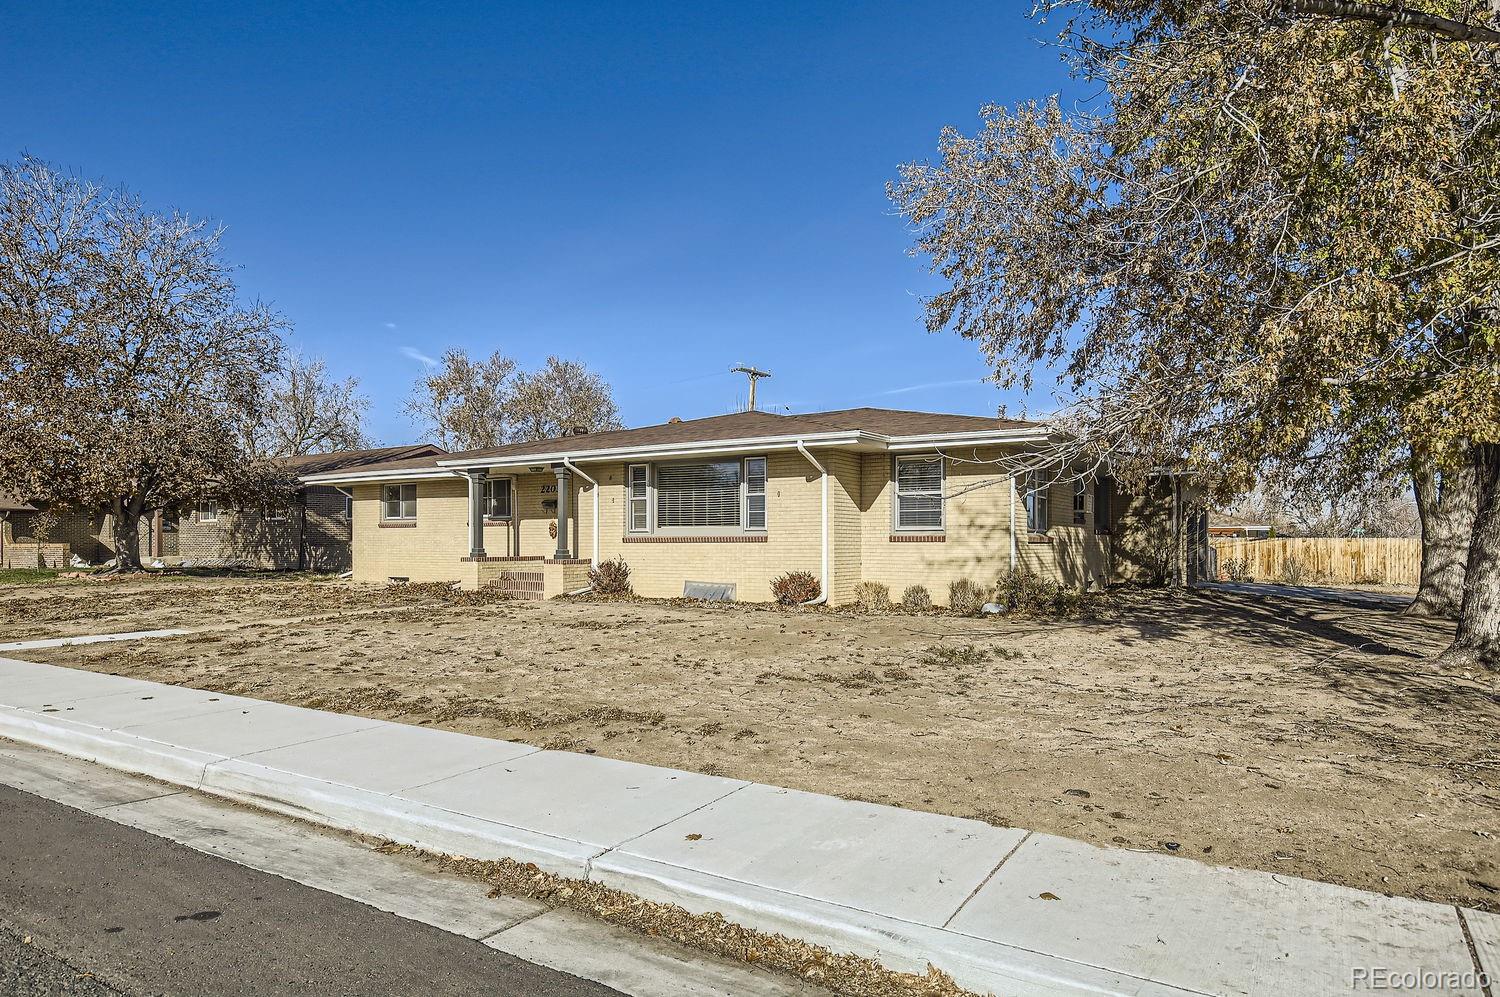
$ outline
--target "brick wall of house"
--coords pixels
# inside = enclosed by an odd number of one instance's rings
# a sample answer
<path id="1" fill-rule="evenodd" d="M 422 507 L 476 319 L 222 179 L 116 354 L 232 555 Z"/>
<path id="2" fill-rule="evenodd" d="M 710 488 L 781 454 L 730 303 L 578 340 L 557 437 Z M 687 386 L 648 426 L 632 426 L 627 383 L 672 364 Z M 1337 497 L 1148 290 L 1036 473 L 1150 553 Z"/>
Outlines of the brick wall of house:
<path id="1" fill-rule="evenodd" d="M 178 519 L 177 556 L 196 565 L 229 566 L 277 570 L 345 571 L 351 564 L 351 528 L 343 494 L 331 486 L 313 486 L 303 492 L 301 500 L 274 514 L 258 508 L 236 509 L 221 505 L 216 519 L 204 519 L 199 508 L 190 509 Z"/>
<path id="2" fill-rule="evenodd" d="M 1015 501 L 1017 565 L 1075 587 L 1100 586 L 1110 578 L 1111 539 L 1094 531 L 1092 485 L 1085 492 L 1083 523 L 1074 522 L 1072 483 L 1063 481 L 1049 490 L 1049 526 L 1040 538 L 1027 534 L 1024 505 L 1011 480 L 992 465 L 949 460 L 946 466 L 946 529 L 923 537 L 892 530 L 892 468 L 890 455 L 824 451 L 817 454 L 830 473 L 831 602 L 848 603 L 861 580 L 881 581 L 897 599 L 909 584 L 923 584 L 938 604 L 946 604 L 949 584 L 963 577 L 988 587 L 1009 567 L 1011 500 Z M 685 581 L 734 584 L 740 601 L 769 601 L 771 579 L 788 570 L 820 571 L 820 481 L 813 467 L 797 452 L 768 453 L 768 530 L 763 534 L 688 537 L 629 533 L 626 524 L 625 464 L 581 464 L 582 470 L 599 481 L 600 558 L 624 557 L 636 592 L 647 597 L 680 597 Z M 460 581 L 480 585 L 502 568 L 479 569 L 464 560 L 468 552 L 466 480 L 456 477 L 417 482 L 418 514 L 414 526 L 381 523 L 379 485 L 356 487 L 353 552 L 355 577 L 360 580 Z M 514 473 L 513 520 L 487 523 L 484 544 L 489 557 L 552 557 L 556 477 L 549 471 Z M 570 505 L 570 547 L 576 558 L 593 556 L 593 492 L 575 475 Z M 520 565 L 503 570 L 533 570 Z"/>

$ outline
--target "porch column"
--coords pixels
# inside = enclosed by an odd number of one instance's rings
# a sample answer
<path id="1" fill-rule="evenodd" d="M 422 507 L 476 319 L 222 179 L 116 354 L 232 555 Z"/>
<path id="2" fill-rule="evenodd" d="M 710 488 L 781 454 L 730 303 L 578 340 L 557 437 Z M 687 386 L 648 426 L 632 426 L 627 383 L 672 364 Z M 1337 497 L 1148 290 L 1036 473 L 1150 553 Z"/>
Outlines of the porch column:
<path id="1" fill-rule="evenodd" d="M 568 537 L 568 528 L 571 485 L 571 473 L 566 466 L 558 464 L 553 467 L 557 482 L 557 517 L 556 521 L 557 545 L 554 557 L 558 559 L 567 559 L 573 557 Z"/>
<path id="2" fill-rule="evenodd" d="M 483 495 L 484 485 L 488 471 L 471 469 L 466 472 L 468 480 L 470 558 L 477 558 L 486 556 L 484 544 L 484 510 Z"/>

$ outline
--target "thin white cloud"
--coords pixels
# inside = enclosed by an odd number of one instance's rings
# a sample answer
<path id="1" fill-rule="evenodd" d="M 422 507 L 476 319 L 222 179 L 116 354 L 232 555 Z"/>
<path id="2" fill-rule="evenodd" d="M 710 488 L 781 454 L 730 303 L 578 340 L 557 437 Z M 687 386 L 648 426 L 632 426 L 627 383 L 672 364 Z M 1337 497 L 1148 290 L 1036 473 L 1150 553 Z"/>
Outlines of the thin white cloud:
<path id="1" fill-rule="evenodd" d="M 983 379 L 977 378 L 915 384 L 887 390 L 877 393 L 882 396 L 889 396 L 907 394 L 927 390 L 954 387 L 984 383 Z"/>
<path id="2" fill-rule="evenodd" d="M 439 362 L 435 359 L 410 346 L 404 346 L 400 348 L 400 352 L 408 358 L 419 362 L 429 367 L 437 367 Z"/>
<path id="3" fill-rule="evenodd" d="M 383 325 L 386 329 L 394 330 L 397 328 L 397 324 L 393 322 L 384 322 Z"/>

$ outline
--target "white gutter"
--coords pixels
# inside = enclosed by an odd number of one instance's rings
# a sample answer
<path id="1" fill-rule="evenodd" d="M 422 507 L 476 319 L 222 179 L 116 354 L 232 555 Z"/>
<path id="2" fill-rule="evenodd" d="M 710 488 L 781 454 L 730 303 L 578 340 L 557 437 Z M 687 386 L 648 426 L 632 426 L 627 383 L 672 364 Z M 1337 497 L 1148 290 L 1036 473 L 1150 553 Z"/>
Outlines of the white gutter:
<path id="1" fill-rule="evenodd" d="M 926 449 L 941 445 L 971 445 L 978 446 L 995 444 L 1046 440 L 1056 435 L 1044 427 L 1022 429 L 938 434 L 883 438 L 888 450 L 895 451 Z"/>
<path id="2" fill-rule="evenodd" d="M 637 457 L 650 458 L 675 455 L 694 455 L 775 449 L 795 449 L 804 439 L 820 445 L 857 445 L 863 441 L 875 442 L 877 437 L 855 431 L 840 431 L 799 437 L 781 436 L 698 441 L 683 443 L 554 452 L 539 452 L 439 461 L 439 467 L 524 466 L 571 460 L 596 461 L 629 459 Z"/>
<path id="3" fill-rule="evenodd" d="M 571 473 L 576 474 L 590 484 L 593 492 L 593 505 L 592 542 L 593 552 L 591 563 L 594 568 L 599 567 L 599 553 L 600 547 L 599 534 L 600 522 L 599 487 L 597 481 L 577 467 L 568 459 L 564 458 L 561 462 Z M 580 592 L 589 590 L 584 588 Z"/>
<path id="4" fill-rule="evenodd" d="M 796 448 L 821 474 L 821 557 L 820 594 L 813 599 L 806 601 L 801 605 L 813 605 L 824 604 L 828 601 L 829 591 L 830 554 L 828 473 L 826 468 L 816 459 L 806 447 L 802 439 L 797 439 Z"/>
<path id="5" fill-rule="evenodd" d="M 463 476 L 462 472 L 445 467 L 440 468 L 421 468 L 402 471 L 374 471 L 345 473 L 331 472 L 300 477 L 299 481 L 304 484 L 336 484 L 344 483 L 353 484 L 435 478 L 447 478 L 455 476 Z"/>

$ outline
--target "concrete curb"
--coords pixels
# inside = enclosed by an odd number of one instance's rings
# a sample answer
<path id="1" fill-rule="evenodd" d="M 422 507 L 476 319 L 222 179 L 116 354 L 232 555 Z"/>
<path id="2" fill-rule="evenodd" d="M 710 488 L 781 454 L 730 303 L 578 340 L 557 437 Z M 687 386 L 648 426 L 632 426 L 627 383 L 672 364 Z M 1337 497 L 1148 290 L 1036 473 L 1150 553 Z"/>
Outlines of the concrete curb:
<path id="1" fill-rule="evenodd" d="M 876 959 L 891 968 L 921 974 L 930 963 L 977 992 L 1135 996 L 1254 992 L 1274 978 L 1281 993 L 1338 993 L 1352 966 L 1379 964 L 1459 971 L 1491 961 L 1500 945 L 1500 920 L 1478 916 L 1472 960 L 1458 909 L 1162 856 L 1140 856 L 1052 836 L 669 769 L 301 708 L 0 657 L 0 736 L 321 824 L 481 861 L 508 858 L 699 913 L 716 912 L 741 925 Z"/>
<path id="2" fill-rule="evenodd" d="M 240 759 L 225 759 L 208 764 L 196 789 L 323 825 L 384 838 L 442 853 L 486 861 L 507 858 L 535 864 L 544 871 L 571 878 L 586 878 L 591 860 L 602 850 L 583 843 L 478 818 L 385 794 L 301 776 Z"/>

